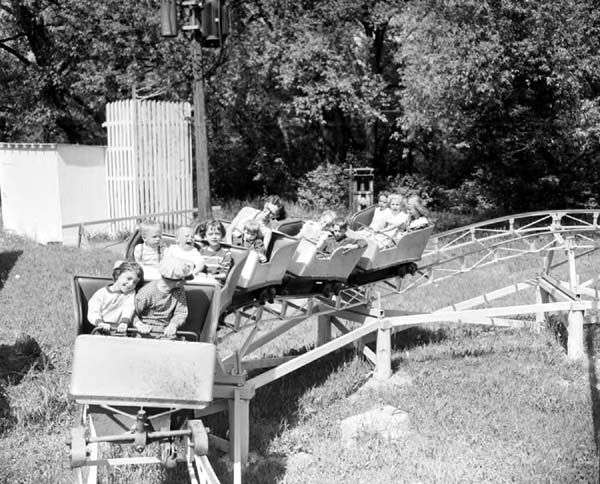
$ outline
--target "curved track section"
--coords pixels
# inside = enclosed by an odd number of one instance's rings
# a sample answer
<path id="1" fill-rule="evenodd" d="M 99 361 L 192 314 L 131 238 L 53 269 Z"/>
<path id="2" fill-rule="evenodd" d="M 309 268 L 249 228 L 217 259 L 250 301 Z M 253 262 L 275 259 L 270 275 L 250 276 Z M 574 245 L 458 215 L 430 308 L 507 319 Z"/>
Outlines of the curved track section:
<path id="1" fill-rule="evenodd" d="M 531 212 L 498 218 L 435 234 L 431 237 L 421 258 L 417 277 L 398 292 L 404 292 L 423 284 L 438 282 L 466 272 L 529 254 L 543 254 L 570 249 L 576 251 L 579 257 L 595 251 L 600 247 L 596 236 L 600 231 L 599 219 L 600 210 L 559 210 Z"/>

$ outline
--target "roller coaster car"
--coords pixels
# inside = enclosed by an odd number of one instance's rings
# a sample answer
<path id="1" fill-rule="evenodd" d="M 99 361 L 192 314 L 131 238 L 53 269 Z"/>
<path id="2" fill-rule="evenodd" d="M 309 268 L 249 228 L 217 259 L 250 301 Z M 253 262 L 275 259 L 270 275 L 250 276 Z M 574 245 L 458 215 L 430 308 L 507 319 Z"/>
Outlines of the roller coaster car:
<path id="1" fill-rule="evenodd" d="M 258 262 L 258 254 L 251 250 L 249 254 L 237 283 L 238 290 L 245 291 L 252 291 L 265 287 L 276 286 L 281 284 L 288 265 L 299 244 L 299 240 L 284 234 L 278 231 L 272 231 L 272 236 L 266 251 L 267 261 L 263 263 Z"/>
<path id="2" fill-rule="evenodd" d="M 269 246 L 272 232 L 277 231 L 287 235 L 294 236 L 298 234 L 304 222 L 296 218 L 287 218 L 280 220 L 272 220 L 269 229 L 262 228 L 263 234 L 263 241 L 265 246 Z M 262 212 L 254 207 L 246 206 L 239 211 L 231 222 L 222 221 L 226 228 L 226 242 L 231 243 L 233 239 L 233 232 L 236 230 L 241 232 L 246 221 L 255 219 Z"/>
<path id="3" fill-rule="evenodd" d="M 425 247 L 434 227 L 432 225 L 418 230 L 408 231 L 398 238 L 390 239 L 390 247 L 381 247 L 373 240 L 367 239 L 368 245 L 357 265 L 357 269 L 364 271 L 374 272 L 383 270 L 392 267 L 416 261 L 420 259 Z M 376 206 L 372 206 L 353 215 L 349 224 L 349 228 L 355 232 L 369 226 Z"/>
<path id="4" fill-rule="evenodd" d="M 189 315 L 182 329 L 188 331 L 197 341 L 164 340 L 92 335 L 93 326 L 86 320 L 88 301 L 95 291 L 111 282 L 108 278 L 76 276 L 73 281 L 76 336 L 69 394 L 81 407 L 81 423 L 71 431 L 71 466 L 75 472 L 75 482 L 95 482 L 95 466 L 139 463 L 161 463 L 171 468 L 178 462 L 188 462 L 188 468 L 201 466 L 193 472 L 212 472 L 206 456 L 208 449 L 208 436 L 200 420 L 193 420 L 193 410 L 203 408 L 211 402 L 215 376 L 216 348 L 214 343 L 219 312 L 220 287 L 208 280 L 204 285 L 185 285 Z M 143 456 L 101 460 L 98 454 L 100 442 L 131 444 L 137 452 L 142 452 L 152 441 L 161 444 L 162 454 L 160 458 Z"/>
<path id="5" fill-rule="evenodd" d="M 341 247 L 337 248 L 331 255 L 327 256 L 320 254 L 315 243 L 307 239 L 301 239 L 293 256 L 287 268 L 288 273 L 300 278 L 311 280 L 315 280 L 336 281 L 345 282 L 366 249 L 366 246 L 356 248 L 348 250 Z"/>
<path id="6" fill-rule="evenodd" d="M 221 244 L 232 252 L 233 265 L 226 278 L 221 289 L 220 299 L 220 312 L 224 311 L 231 305 L 237 282 L 242 272 L 246 260 L 249 254 L 248 250 L 238 247 L 232 246 L 228 244 Z M 126 250 L 125 257 L 129 260 L 134 260 L 134 249 L 136 245 L 143 243 L 140 232 L 138 229 L 129 240 Z M 162 240 L 163 244 L 167 246 L 175 243 L 175 238 L 170 235 L 163 235 Z M 199 284 L 203 283 L 203 278 L 199 279 L 195 278 L 194 283 L 195 285 L 197 280 Z M 195 248 L 200 249 L 199 243 L 197 243 Z M 187 284 L 186 289 L 190 286 L 193 284 Z"/>

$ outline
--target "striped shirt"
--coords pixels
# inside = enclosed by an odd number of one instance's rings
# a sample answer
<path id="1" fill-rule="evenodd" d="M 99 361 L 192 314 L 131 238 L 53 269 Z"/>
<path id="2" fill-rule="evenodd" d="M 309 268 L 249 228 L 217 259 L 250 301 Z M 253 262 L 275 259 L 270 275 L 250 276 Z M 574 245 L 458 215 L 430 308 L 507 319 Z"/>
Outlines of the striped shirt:
<path id="1" fill-rule="evenodd" d="M 169 293 L 165 293 L 158 288 L 159 279 L 149 283 L 142 287 L 135 296 L 136 319 L 146 324 L 150 325 L 154 329 L 164 330 L 165 327 L 171 323 L 180 328 L 185 322 L 188 315 L 188 311 L 186 295 L 183 288 L 175 288 Z"/>
<path id="2" fill-rule="evenodd" d="M 162 257 L 163 247 L 159 245 L 158 247 L 154 248 L 144 243 L 135 246 L 134 251 L 134 260 L 139 264 L 145 266 L 158 267 L 160 261 Z"/>

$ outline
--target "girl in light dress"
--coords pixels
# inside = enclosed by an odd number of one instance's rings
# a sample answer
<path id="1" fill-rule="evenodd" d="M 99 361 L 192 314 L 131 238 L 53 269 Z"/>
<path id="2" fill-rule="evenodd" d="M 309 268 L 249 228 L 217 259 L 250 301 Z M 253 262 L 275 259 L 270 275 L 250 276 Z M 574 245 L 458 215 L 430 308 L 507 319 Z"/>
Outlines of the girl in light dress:
<path id="1" fill-rule="evenodd" d="M 136 289 L 144 277 L 143 269 L 138 263 L 129 261 L 117 261 L 113 267 L 113 283 L 96 291 L 89 300 L 87 317 L 89 322 L 97 328 L 108 333 L 125 333 L 133 318 L 135 309 L 134 300 Z"/>
<path id="2" fill-rule="evenodd" d="M 310 220 L 305 222 L 297 236 L 297 238 L 304 238 L 310 240 L 318 245 L 322 243 L 329 236 L 334 221 L 337 217 L 337 213 L 332 210 L 325 210 L 320 216 L 318 221 Z"/>
<path id="3" fill-rule="evenodd" d="M 409 216 L 408 222 L 406 226 L 406 230 L 416 230 L 427 227 L 430 223 L 427 217 L 428 216 L 428 212 L 419 196 L 415 194 L 408 198 L 407 205 Z"/>
<path id="4" fill-rule="evenodd" d="M 373 217 L 370 224 L 369 223 L 369 228 L 375 231 L 379 231 L 384 228 L 390 215 L 389 202 L 389 197 L 387 193 L 381 192 L 378 197 L 378 207 L 376 207 L 373 213 Z"/>

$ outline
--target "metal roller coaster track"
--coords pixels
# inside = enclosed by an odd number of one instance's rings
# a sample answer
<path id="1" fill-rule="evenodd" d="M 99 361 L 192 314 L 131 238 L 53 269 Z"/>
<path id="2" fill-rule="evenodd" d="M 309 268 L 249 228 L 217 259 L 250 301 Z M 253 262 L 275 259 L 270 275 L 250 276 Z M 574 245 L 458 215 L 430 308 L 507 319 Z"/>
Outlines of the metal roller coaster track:
<path id="1" fill-rule="evenodd" d="M 559 210 L 531 212 L 494 219 L 435 234 L 430 239 L 419 263 L 418 277 L 399 291 L 403 292 L 423 284 L 437 282 L 474 270 L 529 254 L 541 254 L 572 249 L 576 251 L 578 258 L 598 250 L 598 242 L 595 236 L 600 230 L 598 223 L 600 210 Z"/>
<path id="2" fill-rule="evenodd" d="M 532 212 L 498 218 L 435 234 L 430 238 L 413 277 L 387 279 L 363 286 L 357 286 L 342 289 L 337 296 L 328 300 L 320 296 L 277 296 L 272 304 L 249 306 L 236 311 L 235 322 L 231 325 L 236 331 L 248 324 L 253 326 L 259 321 L 268 322 L 286 319 L 294 319 L 312 314 L 315 307 L 327 300 L 327 311 L 337 311 L 357 306 L 357 302 L 366 303 L 375 290 L 382 298 L 403 293 L 422 285 L 442 281 L 461 274 L 529 254 L 548 254 L 569 249 L 576 251 L 578 258 L 597 250 L 599 245 L 595 236 L 600 230 L 598 223 L 600 210 L 559 210 Z M 564 263 L 560 261 L 547 270 Z M 301 299 L 302 303 L 294 302 Z"/>

